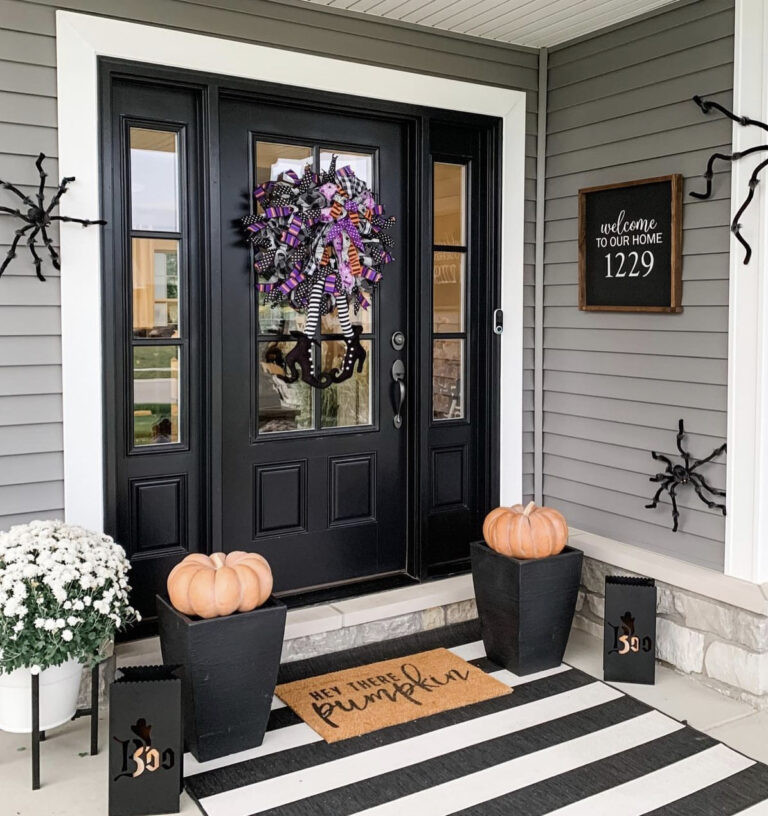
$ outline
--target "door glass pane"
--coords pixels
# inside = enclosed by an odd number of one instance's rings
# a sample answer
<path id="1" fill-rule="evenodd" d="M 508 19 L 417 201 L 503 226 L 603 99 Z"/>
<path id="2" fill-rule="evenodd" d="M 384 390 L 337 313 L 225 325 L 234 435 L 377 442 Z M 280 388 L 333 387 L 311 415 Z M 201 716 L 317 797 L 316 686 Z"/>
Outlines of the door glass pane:
<path id="1" fill-rule="evenodd" d="M 360 307 L 356 314 L 352 304 L 350 304 L 350 321 L 353 326 L 360 325 L 364 334 L 373 332 L 373 297 L 370 293 L 366 293 L 366 299 L 370 302 L 367 310 Z M 324 334 L 342 334 L 342 332 L 336 308 L 330 314 L 323 315 L 321 319 L 321 332 Z"/>
<path id="2" fill-rule="evenodd" d="M 339 169 L 349 165 L 358 178 L 366 182 L 369 188 L 373 189 L 374 182 L 373 173 L 373 156 L 369 154 L 328 150 L 329 149 L 321 149 L 320 156 L 320 166 L 321 170 L 326 170 L 329 166 L 333 156 L 337 155 L 336 168 Z"/>
<path id="3" fill-rule="evenodd" d="M 465 226 L 465 203 L 466 169 L 465 165 L 434 162 L 434 243 L 438 245 L 464 246 L 466 241 Z"/>
<path id="4" fill-rule="evenodd" d="M 259 333 L 264 334 L 287 335 L 293 330 L 303 331 L 306 323 L 306 315 L 299 313 L 288 304 L 280 303 L 274 306 L 270 303 L 259 303 Z"/>
<path id="5" fill-rule="evenodd" d="M 362 371 L 358 371 L 356 363 L 353 376 L 341 383 L 332 385 L 321 391 L 322 405 L 321 424 L 322 428 L 363 426 L 371 424 L 372 378 L 372 341 L 364 340 L 360 343 L 366 351 L 366 356 Z M 340 368 L 346 351 L 346 343 L 342 340 L 322 342 L 323 370 L 327 371 Z"/>
<path id="6" fill-rule="evenodd" d="M 270 180 L 276 180 L 281 173 L 292 170 L 299 176 L 303 175 L 305 165 L 313 163 L 313 151 L 312 147 L 257 141 L 255 149 L 256 185 L 261 184 Z"/>
<path id="7" fill-rule="evenodd" d="M 464 417 L 463 369 L 464 365 L 464 340 L 460 339 L 433 340 L 433 418 L 437 420 L 446 419 L 458 419 Z"/>
<path id="8" fill-rule="evenodd" d="M 311 387 L 300 380 L 294 383 L 287 383 L 279 377 L 285 375 L 284 358 L 295 345 L 294 341 L 282 342 L 259 342 L 258 401 L 258 430 L 260 434 L 306 430 L 314 426 L 313 406 L 313 392 Z"/>
<path id="9" fill-rule="evenodd" d="M 179 337 L 179 241 L 172 239 L 156 239 L 134 238 L 132 242 L 133 322 L 133 333 L 136 338 L 155 337 Z"/>
<path id="10" fill-rule="evenodd" d="M 433 329 L 435 333 L 456 332 L 464 332 L 465 265 L 465 255 L 461 253 L 439 251 L 434 253 L 433 268 Z"/>
<path id="11" fill-rule="evenodd" d="M 134 445 L 139 446 L 175 443 L 180 441 L 179 430 L 179 373 L 180 351 L 178 346 L 151 345 L 153 346 L 134 346 L 133 351 L 133 383 Z"/>
<path id="12" fill-rule="evenodd" d="M 130 128 L 130 155 L 132 230 L 175 232 L 179 231 L 179 191 L 178 134 L 174 132 L 135 128 Z"/>

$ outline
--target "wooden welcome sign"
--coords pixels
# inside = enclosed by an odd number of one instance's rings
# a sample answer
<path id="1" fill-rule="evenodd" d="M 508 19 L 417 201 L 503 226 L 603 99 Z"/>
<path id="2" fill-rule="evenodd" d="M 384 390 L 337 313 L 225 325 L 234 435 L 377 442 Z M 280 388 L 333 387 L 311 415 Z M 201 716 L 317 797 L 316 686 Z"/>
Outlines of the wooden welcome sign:
<path id="1" fill-rule="evenodd" d="M 682 175 L 666 176 L 588 188 L 579 190 L 579 309 L 595 311 L 678 312 L 682 311 Z"/>

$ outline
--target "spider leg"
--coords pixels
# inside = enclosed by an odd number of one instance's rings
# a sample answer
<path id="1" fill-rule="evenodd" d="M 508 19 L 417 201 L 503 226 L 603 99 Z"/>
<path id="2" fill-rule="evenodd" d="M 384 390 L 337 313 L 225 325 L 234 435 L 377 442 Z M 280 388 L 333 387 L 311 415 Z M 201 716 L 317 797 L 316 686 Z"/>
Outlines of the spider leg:
<path id="1" fill-rule="evenodd" d="M 16 256 L 16 249 L 23 235 L 32 228 L 31 224 L 16 231 L 13 241 L 3 263 L 0 267 L 0 275 L 1 277 L 7 267 Z"/>
<path id="2" fill-rule="evenodd" d="M 709 462 L 718 456 L 726 450 L 727 443 L 725 443 L 719 447 L 708 456 L 706 458 L 699 460 L 694 460 L 694 464 L 689 468 L 689 473 L 695 470 L 700 466 Z"/>
<path id="3" fill-rule="evenodd" d="M 654 460 L 661 461 L 665 463 L 669 468 L 673 468 L 673 464 L 670 459 L 666 456 L 653 451 L 652 450 L 651 454 Z"/>
<path id="4" fill-rule="evenodd" d="M 704 193 L 690 191 L 689 196 L 702 200 L 707 199 L 711 196 L 712 190 L 713 168 L 714 163 L 717 159 L 731 163 L 739 160 L 751 154 L 768 150 L 768 145 L 760 145 L 752 147 L 740 152 L 735 152 L 732 154 L 713 153 L 710 157 L 707 163 L 707 168 L 704 177 L 706 180 L 706 189 Z"/>
<path id="5" fill-rule="evenodd" d="M 748 264 L 751 258 L 752 250 L 750 245 L 740 234 L 741 226 L 739 220 L 754 198 L 756 188 L 759 182 L 759 174 L 768 164 L 768 160 L 765 160 L 756 166 L 749 180 L 749 191 L 744 201 L 731 222 L 731 231 L 737 240 L 741 243 L 745 250 L 744 265 Z"/>
<path id="6" fill-rule="evenodd" d="M 0 206 L 0 212 L 15 216 L 24 219 L 27 217 L 19 210 L 17 209 L 7 208 L 9 207 Z"/>
<path id="7" fill-rule="evenodd" d="M 695 473 L 690 475 L 706 490 L 714 495 L 725 497 L 726 495 L 726 491 L 721 489 L 712 487 L 703 475 L 699 473 Z"/>
<path id="8" fill-rule="evenodd" d="M 697 495 L 710 509 L 717 509 L 721 510 L 723 515 L 726 516 L 726 508 L 725 504 L 714 502 L 705 497 L 702 491 L 702 487 L 716 494 L 725 496 L 725 491 L 715 491 L 704 483 L 700 485 L 699 482 L 700 476 L 696 475 L 696 478 L 691 478 L 691 482 Z"/>
<path id="9" fill-rule="evenodd" d="M 73 222 L 78 223 L 85 227 L 92 225 L 104 225 L 108 222 L 104 220 L 91 220 L 62 216 L 51 216 L 50 221 Z"/>
<path id="10" fill-rule="evenodd" d="M 768 125 L 760 121 L 744 116 L 738 116 L 722 105 L 714 101 L 702 99 L 700 95 L 694 95 L 693 100 L 705 114 L 709 113 L 711 109 L 716 109 L 733 121 L 743 126 L 755 126 L 768 131 Z"/>
<path id="11" fill-rule="evenodd" d="M 51 239 L 47 232 L 46 227 L 41 227 L 41 232 L 43 240 L 50 254 L 52 263 L 55 269 L 60 270 L 60 259 Z"/>
<path id="12" fill-rule="evenodd" d="M 52 198 L 46 211 L 46 215 L 50 215 L 54 208 L 58 205 L 61 198 L 67 191 L 68 185 L 76 179 L 73 177 L 66 177 L 63 178 L 57 191 Z"/>
<path id="13" fill-rule="evenodd" d="M 664 483 L 659 487 L 654 496 L 650 504 L 645 505 L 645 509 L 652 509 L 656 507 L 660 498 L 661 494 L 665 489 L 669 490 L 669 486 L 673 481 L 672 477 L 666 477 Z"/>
<path id="14" fill-rule="evenodd" d="M 677 506 L 676 497 L 677 483 L 671 485 L 669 492 L 672 504 L 673 530 L 673 532 L 677 532 L 678 530 L 679 511 Z"/>
<path id="15" fill-rule="evenodd" d="M 690 454 L 683 449 L 682 442 L 685 435 L 684 420 L 680 418 L 679 423 L 679 430 L 676 436 L 676 440 L 677 448 L 684 460 L 686 470 L 688 470 L 690 466 Z"/>
<path id="16" fill-rule="evenodd" d="M 35 237 L 40 233 L 40 228 L 35 228 L 27 239 L 27 245 L 33 257 L 33 261 L 35 266 L 36 274 L 39 280 L 44 282 L 46 280 L 41 271 L 42 260 L 36 250 Z"/>
<path id="17" fill-rule="evenodd" d="M 40 153 L 35 163 L 35 165 L 39 173 L 40 178 L 37 196 L 39 210 L 44 210 L 44 192 L 45 182 L 47 178 L 47 174 L 43 168 L 42 164 L 46 157 L 44 153 Z"/>
<path id="18" fill-rule="evenodd" d="M 35 208 L 36 204 L 26 195 L 13 184 L 0 180 L 0 187 L 4 188 L 18 196 L 28 207 Z"/>
<path id="19" fill-rule="evenodd" d="M 712 192 L 713 166 L 715 161 L 719 159 L 728 162 L 733 162 L 733 156 L 716 152 L 711 155 L 708 160 L 704 177 L 706 181 L 706 188 L 704 193 L 692 191 L 688 194 L 692 197 L 703 200 L 707 199 L 711 196 Z"/>

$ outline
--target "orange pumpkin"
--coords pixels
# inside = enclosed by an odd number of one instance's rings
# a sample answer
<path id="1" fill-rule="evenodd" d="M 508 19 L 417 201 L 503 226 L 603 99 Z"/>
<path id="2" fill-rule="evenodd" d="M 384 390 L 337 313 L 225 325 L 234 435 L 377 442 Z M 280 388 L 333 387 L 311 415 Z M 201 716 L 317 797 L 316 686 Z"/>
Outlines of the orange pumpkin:
<path id="1" fill-rule="evenodd" d="M 209 557 L 201 554 L 192 554 L 184 558 L 170 573 L 167 583 L 168 593 L 172 606 L 182 613 L 208 619 L 231 614 L 236 611 L 247 612 L 261 606 L 270 596 L 273 585 L 273 579 L 269 563 L 259 554 L 235 551 L 228 554 L 218 552 Z"/>
<path id="2" fill-rule="evenodd" d="M 568 537 L 568 528 L 566 520 L 561 513 L 550 507 L 537 507 L 533 501 L 524 507 L 520 504 L 509 507 L 498 507 L 488 514 L 483 525 L 483 535 L 486 542 L 492 549 L 504 555 L 521 559 L 536 559 L 558 554 L 565 547 Z"/>

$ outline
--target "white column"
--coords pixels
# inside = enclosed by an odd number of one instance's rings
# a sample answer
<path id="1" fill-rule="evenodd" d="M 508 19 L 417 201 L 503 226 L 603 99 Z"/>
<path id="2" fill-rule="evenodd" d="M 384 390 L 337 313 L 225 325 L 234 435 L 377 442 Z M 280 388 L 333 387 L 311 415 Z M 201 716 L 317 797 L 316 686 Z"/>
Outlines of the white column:
<path id="1" fill-rule="evenodd" d="M 725 571 L 728 575 L 759 583 L 768 581 L 768 208 L 766 201 L 767 167 L 752 203 L 741 219 L 742 234 L 752 247 L 753 253 L 749 265 L 743 265 L 744 249 L 732 236 L 730 252 L 727 495 L 728 515 L 726 520 Z M 733 111 L 737 114 L 768 122 L 768 13 L 763 0 L 736 0 L 736 13 Z M 757 164 L 768 157 L 768 150 L 732 164 L 731 211 L 734 215 L 748 193 L 750 175 Z M 732 148 L 738 152 L 754 145 L 768 143 L 768 133 L 756 127 L 746 128 L 734 123 Z"/>

